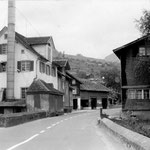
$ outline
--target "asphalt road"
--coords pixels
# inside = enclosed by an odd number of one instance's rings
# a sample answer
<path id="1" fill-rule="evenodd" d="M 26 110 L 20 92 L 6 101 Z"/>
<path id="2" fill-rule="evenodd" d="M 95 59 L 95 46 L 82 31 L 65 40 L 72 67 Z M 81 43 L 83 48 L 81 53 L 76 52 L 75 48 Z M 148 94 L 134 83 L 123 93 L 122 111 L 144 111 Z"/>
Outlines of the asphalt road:
<path id="1" fill-rule="evenodd" d="M 85 111 L 78 113 L 73 113 L 66 115 L 55 117 L 43 119 L 27 123 L 13 127 L 7 128 L 1 128 L 0 131 L 0 150 L 125 150 L 124 146 L 121 142 L 116 139 L 102 128 L 97 125 L 97 119 L 99 116 L 99 110 L 93 110 L 89 111 Z"/>

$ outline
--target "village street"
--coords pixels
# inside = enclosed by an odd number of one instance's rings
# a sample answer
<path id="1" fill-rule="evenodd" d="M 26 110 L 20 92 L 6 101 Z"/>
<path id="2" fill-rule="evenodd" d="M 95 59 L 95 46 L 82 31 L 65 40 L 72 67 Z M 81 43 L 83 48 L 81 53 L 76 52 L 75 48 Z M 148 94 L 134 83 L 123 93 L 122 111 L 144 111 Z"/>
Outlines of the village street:
<path id="1" fill-rule="evenodd" d="M 13 127 L 7 128 L 1 128 L 0 131 L 0 149 L 3 150 L 14 150 L 12 149 L 19 150 L 60 150 L 58 149 L 65 150 L 124 150 L 122 143 L 116 139 L 111 135 L 103 129 L 97 125 L 97 117 L 99 117 L 99 110 L 87 110 L 89 111 L 85 111 L 77 113 L 73 113 L 61 116 L 43 119 L 27 123 Z"/>

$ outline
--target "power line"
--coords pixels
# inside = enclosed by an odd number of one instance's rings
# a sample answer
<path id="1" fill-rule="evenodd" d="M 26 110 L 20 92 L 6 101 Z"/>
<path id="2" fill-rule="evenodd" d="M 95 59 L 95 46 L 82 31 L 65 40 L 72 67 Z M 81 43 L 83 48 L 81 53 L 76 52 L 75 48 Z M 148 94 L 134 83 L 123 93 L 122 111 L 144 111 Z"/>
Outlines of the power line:
<path id="1" fill-rule="evenodd" d="M 38 31 L 27 18 L 16 6 L 16 9 L 22 16 L 25 20 L 26 22 L 26 35 L 27 33 L 27 23 L 35 30 L 39 37 L 40 36 L 41 36 L 39 32 Z"/>

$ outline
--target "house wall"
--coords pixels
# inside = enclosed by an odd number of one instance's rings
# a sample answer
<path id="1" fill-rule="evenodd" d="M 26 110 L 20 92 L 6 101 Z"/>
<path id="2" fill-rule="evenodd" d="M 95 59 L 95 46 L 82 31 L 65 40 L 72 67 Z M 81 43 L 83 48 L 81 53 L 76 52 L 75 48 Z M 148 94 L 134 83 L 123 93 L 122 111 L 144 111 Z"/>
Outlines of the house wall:
<path id="1" fill-rule="evenodd" d="M 132 111 L 138 110 L 142 111 L 143 110 L 150 110 L 150 106 L 149 99 L 128 99 L 127 94 L 128 89 L 136 89 L 134 90 L 141 89 L 150 89 L 148 88 L 144 88 L 142 87 L 150 85 L 150 77 L 148 73 L 150 72 L 144 70 L 148 67 L 150 58 L 145 56 L 139 56 L 139 47 L 145 46 L 145 42 L 143 39 L 143 41 L 136 43 L 127 48 L 126 49 L 119 52 L 121 56 L 120 58 L 121 60 L 121 69 L 122 85 L 124 88 L 122 90 L 122 106 L 123 110 L 134 110 Z M 139 65 L 141 65 L 141 63 L 145 63 L 146 65 L 139 69 Z M 134 86 L 134 88 L 131 87 Z M 127 87 L 124 86 L 129 86 Z"/>
<path id="2" fill-rule="evenodd" d="M 144 61 L 149 61 L 149 58 L 147 57 L 142 57 L 138 56 L 139 47 L 142 46 L 144 46 L 145 43 L 143 42 L 141 42 L 137 44 L 132 46 L 127 49 L 123 50 L 121 54 L 121 69 L 122 75 L 121 73 L 122 79 L 122 86 L 127 86 L 125 85 L 131 86 L 142 85 L 146 85 L 150 84 L 150 79 L 145 73 L 145 78 L 144 75 L 140 78 L 136 77 L 138 76 L 138 68 L 139 62 Z"/>
<path id="3" fill-rule="evenodd" d="M 65 81 L 65 85 L 64 92 L 65 90 L 64 95 L 64 109 L 67 111 L 71 111 L 73 107 L 73 102 L 72 89 L 70 87 L 70 81 L 66 79 Z"/>
<path id="4" fill-rule="evenodd" d="M 105 98 L 107 99 L 108 95 L 108 92 L 102 92 L 88 91 L 82 91 L 81 89 L 80 94 L 81 100 L 88 100 L 90 103 L 91 98 L 96 98 L 97 100 L 97 106 L 101 106 L 102 102 L 102 99 Z"/>
<path id="5" fill-rule="evenodd" d="M 0 73 L 0 90 L 2 88 L 6 88 L 7 81 L 6 77 L 6 73 L 5 72 L 1 72 L 3 73 Z M 4 34 L 2 34 L 0 38 L 0 44 L 7 44 L 7 40 L 4 38 Z M 0 55 L 0 62 L 6 62 L 7 60 L 7 55 Z M 5 32 L 6 34 L 8 33 L 6 32 Z"/>
<path id="6" fill-rule="evenodd" d="M 29 87 L 33 81 L 36 77 L 41 79 L 48 83 L 53 83 L 54 87 L 55 88 L 57 89 L 58 88 L 57 73 L 56 73 L 56 77 L 53 77 L 51 74 L 50 76 L 45 73 L 40 73 L 39 70 L 39 64 L 40 60 L 38 60 L 38 57 L 29 50 L 24 47 L 24 46 L 17 42 L 15 44 L 15 52 L 16 50 L 15 57 L 15 91 L 14 89 L 15 93 L 14 92 L 15 99 L 20 99 L 21 97 L 21 88 Z M 34 69 L 33 71 L 29 71 L 21 72 L 18 70 L 17 69 L 17 61 L 21 61 L 24 60 L 30 60 L 34 61 Z M 0 89 L 2 88 L 6 88 L 7 84 L 7 77 L 6 72 L 1 72 L 0 75 Z M 43 51 L 43 55 L 47 55 L 48 53 L 47 54 L 45 53 L 48 46 L 48 45 L 43 46 L 39 45 L 36 48 L 38 52 L 39 50 L 41 54 Z M 0 44 L 7 44 L 7 40 L 5 39 L 4 38 L 4 33 L 0 38 Z M 0 61 L 3 62 L 7 62 L 7 55 L 0 55 Z M 20 50 L 24 50 L 24 54 L 20 52 L 22 51 Z M 51 62 L 47 62 L 50 64 L 51 66 Z M 56 68 L 56 72 L 57 72 L 57 66 Z M 7 33 L 6 31 L 5 33 Z"/>

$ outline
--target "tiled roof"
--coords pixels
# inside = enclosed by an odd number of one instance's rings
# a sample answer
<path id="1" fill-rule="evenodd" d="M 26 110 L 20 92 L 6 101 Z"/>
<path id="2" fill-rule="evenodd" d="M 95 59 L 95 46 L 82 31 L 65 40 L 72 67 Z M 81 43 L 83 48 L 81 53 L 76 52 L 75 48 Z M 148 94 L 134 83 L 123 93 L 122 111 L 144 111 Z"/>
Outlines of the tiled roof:
<path id="1" fill-rule="evenodd" d="M 16 40 L 20 42 L 23 46 L 26 46 L 24 47 L 28 49 L 42 59 L 45 59 L 43 60 L 47 61 L 47 59 L 41 55 L 33 48 L 32 49 L 32 45 L 31 47 L 30 44 L 27 40 L 27 38 L 20 34 L 16 32 L 16 34 L 15 35 L 17 36 L 15 36 Z"/>
<path id="2" fill-rule="evenodd" d="M 48 93 L 56 95 L 63 95 L 63 93 L 59 91 L 54 88 L 52 83 L 47 83 L 42 80 L 38 79 L 34 80 L 28 89 L 27 93 L 29 94 L 34 93 Z"/>
<path id="3" fill-rule="evenodd" d="M 94 91 L 105 92 L 109 92 L 110 90 L 106 87 L 100 83 L 99 82 L 91 81 L 83 79 L 80 80 L 83 84 L 80 85 L 80 90 L 83 91 Z"/>
<path id="4" fill-rule="evenodd" d="M 15 33 L 15 37 L 16 41 L 17 41 L 22 44 L 25 48 L 29 49 L 30 51 L 36 55 L 41 59 L 45 61 L 49 61 L 48 60 L 37 52 L 31 45 L 31 43 L 29 43 L 28 38 L 27 38 L 24 36 L 16 32 Z M 5 31 L 9 28 L 5 27 L 0 31 L 0 33 L 2 33 L 4 29 Z M 41 36 L 40 38 L 42 38 Z M 45 38 L 44 36 L 43 38 Z"/>
<path id="5" fill-rule="evenodd" d="M 67 69 L 65 70 L 70 70 L 70 66 L 67 59 L 56 59 L 52 61 L 54 62 L 53 63 L 58 65 L 60 67 L 65 67 Z"/>
<path id="6" fill-rule="evenodd" d="M 32 45 L 37 44 L 35 45 L 40 44 L 47 44 L 49 39 L 52 37 L 48 36 L 46 37 L 33 37 L 27 38 L 27 41 Z"/>
<path id="7" fill-rule="evenodd" d="M 66 74 L 72 78 L 74 79 L 81 84 L 83 83 L 76 77 L 67 71 L 66 70 Z"/>

